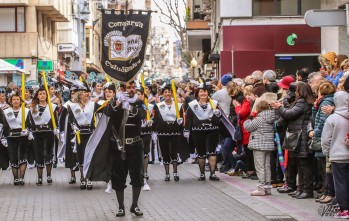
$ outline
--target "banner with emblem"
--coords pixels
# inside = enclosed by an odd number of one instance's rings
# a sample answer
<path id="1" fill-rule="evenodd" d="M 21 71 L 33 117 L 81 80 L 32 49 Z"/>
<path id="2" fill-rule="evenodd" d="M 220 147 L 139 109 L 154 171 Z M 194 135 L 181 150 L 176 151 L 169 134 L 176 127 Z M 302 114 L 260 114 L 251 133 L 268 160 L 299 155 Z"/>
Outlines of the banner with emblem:
<path id="1" fill-rule="evenodd" d="M 102 50 L 101 65 L 106 74 L 122 82 L 127 82 L 135 77 L 143 65 L 145 54 L 145 50 L 147 43 L 149 28 L 151 12 L 134 11 L 130 10 L 127 14 L 123 11 L 111 10 L 102 10 Z"/>

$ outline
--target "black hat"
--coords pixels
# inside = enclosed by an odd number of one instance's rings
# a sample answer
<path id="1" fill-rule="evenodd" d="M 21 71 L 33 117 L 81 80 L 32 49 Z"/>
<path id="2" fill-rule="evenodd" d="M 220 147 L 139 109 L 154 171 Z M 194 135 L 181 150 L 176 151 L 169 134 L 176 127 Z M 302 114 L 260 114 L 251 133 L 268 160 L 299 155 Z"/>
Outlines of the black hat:
<path id="1" fill-rule="evenodd" d="M 108 82 L 104 85 L 103 89 L 105 90 L 106 89 L 111 90 L 115 92 L 116 92 L 116 87 L 114 83 L 112 82 Z"/>
<path id="2" fill-rule="evenodd" d="M 141 86 L 139 87 L 138 88 L 137 86 L 136 91 L 138 91 L 142 94 L 144 94 L 144 90 L 145 91 L 143 87 Z"/>
<path id="3" fill-rule="evenodd" d="M 172 92 L 172 89 L 170 84 L 166 84 L 163 88 L 162 86 L 161 93 L 162 94 L 166 91 L 164 90 L 168 90 Z"/>
<path id="4" fill-rule="evenodd" d="M 70 92 L 75 91 L 77 91 L 79 87 L 78 86 L 74 84 L 74 86 L 73 84 L 70 88 Z"/>
<path id="5" fill-rule="evenodd" d="M 4 87 L 0 87 L 0 94 L 6 94 L 6 88 Z"/>
<path id="6" fill-rule="evenodd" d="M 212 86 L 211 81 L 203 81 L 203 82 L 199 84 L 195 92 L 195 97 L 199 96 L 198 95 L 199 90 L 200 92 L 200 89 L 205 90 L 207 90 L 209 92 L 212 88 Z"/>
<path id="7" fill-rule="evenodd" d="M 25 85 L 25 89 L 29 91 L 31 94 L 34 90 L 35 89 L 31 86 L 27 85 L 26 87 Z"/>

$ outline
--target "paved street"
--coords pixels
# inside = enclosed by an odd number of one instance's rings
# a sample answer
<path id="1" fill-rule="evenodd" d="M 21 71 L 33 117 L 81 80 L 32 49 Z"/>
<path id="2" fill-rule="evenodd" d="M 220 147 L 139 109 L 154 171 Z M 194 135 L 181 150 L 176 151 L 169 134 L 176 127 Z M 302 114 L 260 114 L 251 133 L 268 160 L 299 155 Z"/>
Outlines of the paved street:
<path id="1" fill-rule="evenodd" d="M 145 214 L 143 218 L 131 216 L 128 210 L 131 203 L 131 188 L 127 188 L 125 202 L 127 212 L 126 217 L 119 220 L 251 220 L 334 220 L 330 218 L 322 218 L 317 215 L 318 204 L 315 204 L 314 200 L 296 200 L 284 195 L 280 195 L 273 190 L 273 196 L 263 197 L 249 197 L 249 192 L 255 189 L 256 181 L 248 180 L 243 180 L 239 177 L 230 177 L 220 174 L 221 182 L 197 182 L 198 165 L 185 164 L 179 167 L 180 181 L 175 183 L 173 179 L 168 183 L 163 181 L 163 165 L 149 165 L 151 191 L 147 192 L 142 191 L 140 202 L 140 206 Z M 68 185 L 69 171 L 62 168 L 53 169 L 54 184 L 49 186 L 46 182 L 40 187 L 35 186 L 36 178 L 36 169 L 27 170 L 25 187 L 12 186 L 13 181 L 11 171 L 0 171 L 0 220 L 9 220 L 14 221 L 21 220 L 26 221 L 33 220 L 37 221 L 42 220 L 115 220 L 116 198 L 114 194 L 108 194 L 104 192 L 106 184 L 101 182 L 95 183 L 93 191 L 80 190 L 78 184 Z"/>

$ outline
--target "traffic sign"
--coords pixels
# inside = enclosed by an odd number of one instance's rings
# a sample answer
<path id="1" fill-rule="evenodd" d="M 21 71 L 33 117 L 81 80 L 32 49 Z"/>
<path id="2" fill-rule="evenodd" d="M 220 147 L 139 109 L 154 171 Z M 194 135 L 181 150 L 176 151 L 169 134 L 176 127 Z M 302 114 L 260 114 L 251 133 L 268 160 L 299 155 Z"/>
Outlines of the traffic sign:
<path id="1" fill-rule="evenodd" d="M 346 26 L 347 22 L 346 21 L 346 11 L 343 9 L 335 9 L 333 10 L 310 10 L 306 12 L 304 17 L 307 24 L 312 27 L 325 27 L 342 26 Z"/>
<path id="2" fill-rule="evenodd" d="M 37 67 L 38 71 L 53 71 L 53 61 L 51 60 L 39 60 L 38 63 Z"/>

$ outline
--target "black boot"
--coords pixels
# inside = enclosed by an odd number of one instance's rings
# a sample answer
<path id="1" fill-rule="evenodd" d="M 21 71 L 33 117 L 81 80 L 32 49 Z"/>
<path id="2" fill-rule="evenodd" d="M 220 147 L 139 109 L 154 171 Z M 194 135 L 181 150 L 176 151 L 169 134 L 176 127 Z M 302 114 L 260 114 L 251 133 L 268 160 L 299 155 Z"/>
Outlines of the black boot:
<path id="1" fill-rule="evenodd" d="M 132 187 L 132 196 L 133 200 L 132 205 L 130 209 L 130 212 L 135 214 L 137 216 L 142 216 L 143 214 L 143 212 L 139 209 L 138 205 L 138 201 L 141 190 L 141 187 Z"/>
<path id="2" fill-rule="evenodd" d="M 119 209 L 116 214 L 116 217 L 121 217 L 125 216 L 124 200 L 124 190 L 117 190 L 119 191 L 114 191 L 116 192 L 117 200 L 119 205 Z"/>

